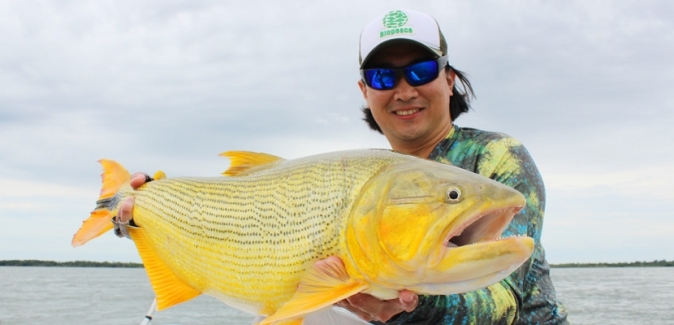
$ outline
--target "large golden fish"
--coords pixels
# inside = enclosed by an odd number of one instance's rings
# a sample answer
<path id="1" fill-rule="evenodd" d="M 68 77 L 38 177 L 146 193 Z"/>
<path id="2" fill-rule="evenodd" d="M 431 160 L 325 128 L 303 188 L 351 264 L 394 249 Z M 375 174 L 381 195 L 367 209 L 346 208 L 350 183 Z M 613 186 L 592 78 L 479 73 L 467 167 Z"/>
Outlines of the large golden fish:
<path id="1" fill-rule="evenodd" d="M 237 151 L 223 153 L 232 160 L 225 177 L 201 178 L 159 178 L 134 191 L 129 184 L 130 175 L 122 166 L 110 160 L 103 160 L 103 186 L 97 207 L 73 238 L 73 246 L 81 245 L 112 228 L 110 220 L 126 197 L 135 196 L 134 221 L 139 227 L 130 229 L 130 235 L 137 248 L 157 297 L 159 311 L 204 293 L 211 295 L 238 309 L 267 316 L 260 324 L 282 323 L 301 324 L 305 315 L 360 292 L 384 299 L 396 298 L 400 290 L 407 289 L 420 294 L 444 295 L 464 292 L 487 286 L 503 279 L 530 257 L 534 241 L 527 236 L 499 239 L 512 218 L 525 204 L 524 196 L 512 188 L 459 168 L 385 150 L 357 150 L 330 153 L 287 161 L 272 155 Z M 317 267 L 313 263 L 331 256 L 338 256 Z"/>

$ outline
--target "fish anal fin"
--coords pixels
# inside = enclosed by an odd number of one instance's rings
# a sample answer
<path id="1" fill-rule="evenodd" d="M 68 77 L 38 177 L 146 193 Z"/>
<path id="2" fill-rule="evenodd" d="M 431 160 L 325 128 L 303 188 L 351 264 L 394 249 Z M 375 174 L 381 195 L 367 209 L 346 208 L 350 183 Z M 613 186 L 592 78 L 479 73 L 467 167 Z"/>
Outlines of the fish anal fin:
<path id="1" fill-rule="evenodd" d="M 134 228 L 130 227 L 129 230 L 130 235 L 136 246 L 157 299 L 157 310 L 162 310 L 183 302 L 187 301 L 200 295 L 202 293 L 181 281 L 165 263 L 161 259 L 150 245 L 146 235 L 142 228 Z"/>
<path id="2" fill-rule="evenodd" d="M 283 159 L 279 157 L 269 154 L 244 151 L 228 151 L 220 154 L 220 156 L 226 157 L 230 159 L 230 167 L 222 174 L 228 176 L 240 176 L 254 168 L 272 163 Z"/>
<path id="3" fill-rule="evenodd" d="M 364 282 L 355 280 L 350 277 L 347 272 L 342 261 L 336 257 L 330 257 L 313 265 L 306 273 L 301 280 L 297 290 L 291 299 L 283 305 L 272 315 L 263 320 L 259 325 L 278 324 L 273 322 L 283 321 L 301 318 L 305 315 L 323 308 L 328 307 L 337 302 L 353 295 L 367 289 L 370 286 Z"/>
<path id="4" fill-rule="evenodd" d="M 113 224 L 111 221 L 111 217 L 109 214 L 109 210 L 105 209 L 97 209 L 92 212 L 89 218 L 84 221 L 81 227 L 73 237 L 71 244 L 74 248 L 84 244 L 90 240 L 97 237 L 113 228 Z"/>

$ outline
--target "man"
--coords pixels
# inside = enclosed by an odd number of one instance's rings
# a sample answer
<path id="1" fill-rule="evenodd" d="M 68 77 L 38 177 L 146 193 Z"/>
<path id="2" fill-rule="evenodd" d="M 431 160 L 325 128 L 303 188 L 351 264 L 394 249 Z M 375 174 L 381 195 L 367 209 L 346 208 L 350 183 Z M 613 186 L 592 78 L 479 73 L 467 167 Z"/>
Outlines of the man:
<path id="1" fill-rule="evenodd" d="M 357 294 L 336 304 L 369 321 L 385 321 L 394 324 L 566 324 L 566 309 L 557 300 L 549 275 L 549 269 L 540 240 L 545 198 L 543 183 L 536 167 L 525 148 L 516 140 L 502 134 L 458 127 L 452 123 L 462 113 L 468 111 L 472 89 L 467 79 L 448 63 L 446 42 L 435 19 L 424 13 L 409 10 L 389 12 L 367 25 L 361 33 L 360 48 L 361 79 L 358 84 L 368 107 L 363 109 L 366 121 L 372 129 L 382 133 L 388 140 L 393 150 L 454 165 L 480 174 L 515 188 L 527 197 L 527 205 L 513 220 L 503 235 L 525 234 L 535 239 L 536 245 L 532 258 L 503 281 L 483 289 L 461 294 L 446 296 L 417 296 L 409 291 L 402 291 L 398 299 L 382 301 L 366 294 Z M 129 200 L 123 204 L 119 214 L 120 221 L 129 220 L 133 201 Z M 146 182 L 146 176 L 135 175 L 131 184 L 136 187 Z M 457 76 L 464 87 L 461 93 L 455 83 Z"/>
<path id="2" fill-rule="evenodd" d="M 370 127 L 386 136 L 393 150 L 454 165 L 480 174 L 515 188 L 527 197 L 527 205 L 512 221 L 503 235 L 525 234 L 535 239 L 536 247 L 531 259 L 506 279 L 487 288 L 459 295 L 419 297 L 417 306 L 412 293 L 403 291 L 398 300 L 381 301 L 363 294 L 353 296 L 338 304 L 369 320 L 389 320 L 393 324 L 566 324 L 566 309 L 556 299 L 540 240 L 545 198 L 543 182 L 533 161 L 524 147 L 514 139 L 502 134 L 458 127 L 452 123 L 462 113 L 468 111 L 472 89 L 467 79 L 447 62 L 447 45 L 436 21 L 430 15 L 410 10 L 389 12 L 367 25 L 361 33 L 360 46 L 361 79 L 358 84 L 368 107 L 362 110 Z M 462 94 L 454 83 L 458 76 L 466 91 Z"/>

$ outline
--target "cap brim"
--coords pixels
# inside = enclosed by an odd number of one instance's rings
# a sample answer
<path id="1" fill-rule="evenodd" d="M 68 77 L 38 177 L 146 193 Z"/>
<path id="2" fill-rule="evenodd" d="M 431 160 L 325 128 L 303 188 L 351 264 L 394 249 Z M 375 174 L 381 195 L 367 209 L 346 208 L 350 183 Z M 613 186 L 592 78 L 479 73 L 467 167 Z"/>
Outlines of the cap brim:
<path id="1" fill-rule="evenodd" d="M 368 60 L 381 50 L 388 47 L 400 44 L 412 44 L 420 47 L 427 51 L 428 53 L 438 57 L 442 56 L 442 53 L 440 49 L 435 49 L 425 44 L 412 39 L 406 38 L 400 38 L 390 39 L 379 44 L 372 49 L 365 58 L 362 59 L 360 66 L 361 69 L 366 66 Z"/>

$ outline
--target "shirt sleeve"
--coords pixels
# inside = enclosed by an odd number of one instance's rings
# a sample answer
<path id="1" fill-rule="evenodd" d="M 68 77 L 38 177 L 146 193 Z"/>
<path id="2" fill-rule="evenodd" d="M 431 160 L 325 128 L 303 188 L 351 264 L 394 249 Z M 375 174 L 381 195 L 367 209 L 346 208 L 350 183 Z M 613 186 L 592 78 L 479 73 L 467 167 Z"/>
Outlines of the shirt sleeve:
<path id="1" fill-rule="evenodd" d="M 385 324 L 450 324 L 457 325 L 480 324 L 512 324 L 517 316 L 517 300 L 506 279 L 486 288 L 465 293 L 445 296 L 420 296 L 418 307 L 411 313 L 401 313 Z"/>
<path id="2" fill-rule="evenodd" d="M 549 276 L 549 270 L 540 241 L 545 203 L 545 195 L 543 182 L 538 170 L 525 147 L 515 139 L 497 133 L 491 137 L 478 145 L 473 142 L 464 150 L 459 147 L 455 147 L 439 160 L 473 171 L 514 188 L 521 192 L 526 198 L 526 206 L 516 216 L 504 232 L 504 236 L 517 235 L 527 235 L 534 239 L 535 247 L 531 258 L 509 276 L 500 282 L 485 288 L 465 293 L 445 296 L 421 296 L 417 309 L 410 313 L 402 312 L 386 324 L 567 324 L 565 308 L 556 300 L 556 295 Z"/>

